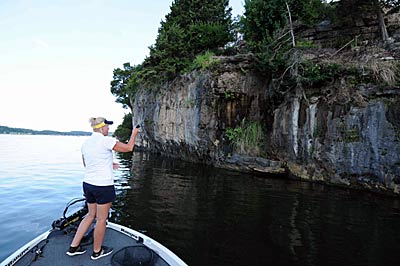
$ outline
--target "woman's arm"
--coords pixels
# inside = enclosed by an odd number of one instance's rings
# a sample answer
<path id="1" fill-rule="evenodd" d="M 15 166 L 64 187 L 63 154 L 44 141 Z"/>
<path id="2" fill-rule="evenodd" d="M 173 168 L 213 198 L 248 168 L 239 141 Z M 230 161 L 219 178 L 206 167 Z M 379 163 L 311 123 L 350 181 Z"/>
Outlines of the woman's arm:
<path id="1" fill-rule="evenodd" d="M 124 143 L 117 141 L 118 142 L 114 145 L 113 150 L 119 152 L 129 152 L 133 151 L 136 138 L 137 135 L 139 131 L 139 128 L 137 127 L 132 130 L 131 136 L 128 142 L 129 143 Z"/>

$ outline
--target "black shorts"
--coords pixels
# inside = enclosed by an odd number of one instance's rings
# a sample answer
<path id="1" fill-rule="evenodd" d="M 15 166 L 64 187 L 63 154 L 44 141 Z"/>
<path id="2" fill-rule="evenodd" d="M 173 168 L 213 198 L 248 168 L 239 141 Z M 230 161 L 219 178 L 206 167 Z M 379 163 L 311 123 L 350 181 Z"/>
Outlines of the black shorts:
<path id="1" fill-rule="evenodd" d="M 112 202 L 116 199 L 115 189 L 113 185 L 109 186 L 97 186 L 93 185 L 83 182 L 83 190 L 87 203 L 91 203 L 104 204 Z"/>

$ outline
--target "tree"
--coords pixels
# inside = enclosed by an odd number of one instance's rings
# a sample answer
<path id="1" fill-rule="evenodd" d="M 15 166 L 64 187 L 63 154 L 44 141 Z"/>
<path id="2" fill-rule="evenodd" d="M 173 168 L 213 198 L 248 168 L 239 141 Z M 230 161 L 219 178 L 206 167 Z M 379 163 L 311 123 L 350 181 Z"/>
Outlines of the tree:
<path id="1" fill-rule="evenodd" d="M 184 70 L 198 54 L 206 52 L 208 50 L 215 51 L 220 47 L 233 40 L 233 35 L 231 21 L 231 8 L 228 7 L 229 0 L 176 0 L 172 3 L 170 13 L 166 15 L 165 20 L 161 22 L 156 41 L 154 45 L 150 47 L 150 55 L 145 60 L 143 64 L 144 69 L 141 74 L 142 79 L 149 81 L 156 80 L 160 81 L 171 80 Z"/>
<path id="2" fill-rule="evenodd" d="M 265 49 L 265 46 L 273 41 L 275 31 L 285 28 L 283 27 L 289 23 L 289 15 L 288 10 L 290 10 L 291 19 L 294 21 L 300 21 L 308 25 L 312 25 L 328 16 L 329 11 L 328 4 L 319 0 L 271 0 L 267 1 L 263 0 L 245 0 L 245 10 L 244 15 L 241 20 L 244 35 L 244 39 L 256 50 L 261 50 Z"/>
<path id="3" fill-rule="evenodd" d="M 330 6 L 326 3 L 319 0 L 249 0 L 245 0 L 245 11 L 240 22 L 242 24 L 243 38 L 248 44 L 250 48 L 257 56 L 259 60 L 259 67 L 262 73 L 279 73 L 288 67 L 286 66 L 287 60 L 285 57 L 288 51 L 294 43 L 294 35 L 290 36 L 286 26 L 289 24 L 290 17 L 294 21 L 300 21 L 306 24 L 312 24 L 326 18 L 330 12 Z"/>
<path id="4" fill-rule="evenodd" d="M 132 109 L 131 100 L 133 96 L 136 92 L 139 85 L 138 78 L 138 73 L 141 68 L 140 64 L 136 66 L 131 66 L 130 63 L 123 64 L 123 69 L 118 68 L 113 70 L 113 81 L 111 81 L 111 93 L 117 98 L 116 101 L 117 103 L 121 103 L 125 109 L 129 108 Z"/>
<path id="5" fill-rule="evenodd" d="M 124 142 L 128 141 L 131 134 L 133 128 L 132 121 L 132 113 L 127 113 L 129 114 L 125 114 L 122 124 L 118 126 L 114 133 L 114 136 L 120 141 Z"/>
<path id="6" fill-rule="evenodd" d="M 284 1 L 271 0 L 273 1 L 255 0 L 245 0 L 245 11 L 241 21 L 243 25 L 244 40 L 248 42 L 253 49 L 257 50 L 262 49 L 262 45 L 266 42 L 268 43 L 272 40 L 273 34 L 277 29 L 282 28 L 285 23 L 285 15 L 286 9 L 284 5 L 280 5 Z"/>
<path id="7" fill-rule="evenodd" d="M 185 34 L 183 37 L 187 47 L 186 49 L 189 55 L 193 57 L 202 52 L 215 49 L 221 46 L 223 46 L 233 38 L 231 30 L 232 29 L 231 10 L 228 0 L 175 0 L 171 7 L 171 12 L 166 16 L 166 20 L 161 27 L 168 27 L 168 24 L 176 24 L 183 29 Z"/>

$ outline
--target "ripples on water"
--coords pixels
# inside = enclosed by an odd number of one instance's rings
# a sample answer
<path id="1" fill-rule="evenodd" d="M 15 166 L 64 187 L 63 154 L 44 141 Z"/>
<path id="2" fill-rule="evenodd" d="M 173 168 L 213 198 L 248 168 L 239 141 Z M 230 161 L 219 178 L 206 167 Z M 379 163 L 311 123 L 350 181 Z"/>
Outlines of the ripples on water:
<path id="1" fill-rule="evenodd" d="M 396 265 L 400 257 L 399 252 L 400 237 L 397 232 L 400 228 L 399 200 L 380 197 L 373 194 L 337 189 L 314 184 L 269 178 L 267 179 L 174 160 L 169 160 L 145 154 L 134 154 L 133 159 L 132 174 L 120 178 L 121 187 L 113 219 L 117 222 L 142 230 L 169 247 L 191 265 L 365 265 Z"/>
<path id="2" fill-rule="evenodd" d="M 83 138 L 79 137 L 45 136 L 13 135 L 0 135 L 0 199 L 0 211 L 1 215 L 0 230 L 0 261 L 25 243 L 48 229 L 52 221 L 60 216 L 66 203 L 72 198 L 82 195 L 80 191 L 80 181 L 82 177 L 82 165 L 80 157 L 80 146 Z"/>
<path id="3" fill-rule="evenodd" d="M 332 188 L 314 184 L 269 178 L 262 178 L 179 161 L 141 153 L 134 153 L 133 157 L 116 156 L 122 166 L 116 173 L 117 200 L 114 204 L 111 220 L 144 232 L 173 251 L 191 266 L 266 265 L 398 265 L 400 237 L 400 208 L 398 199 L 381 197 L 373 194 Z M 72 198 L 81 196 L 81 180 L 83 172 L 80 155 L 80 146 L 85 137 L 13 136 L 0 136 L 2 150 L 0 164 L 0 211 L 2 219 L 0 226 L 0 260 L 30 239 L 48 229 L 52 220 L 59 217 L 66 203 Z"/>

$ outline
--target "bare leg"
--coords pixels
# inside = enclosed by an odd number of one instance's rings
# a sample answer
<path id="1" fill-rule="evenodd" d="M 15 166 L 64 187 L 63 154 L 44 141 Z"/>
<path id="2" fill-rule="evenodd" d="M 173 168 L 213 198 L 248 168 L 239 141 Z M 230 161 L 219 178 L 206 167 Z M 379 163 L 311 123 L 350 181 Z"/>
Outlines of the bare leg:
<path id="1" fill-rule="evenodd" d="M 97 207 L 96 222 L 94 233 L 94 252 L 98 252 L 102 249 L 101 248 L 104 238 L 106 227 L 106 223 L 111 205 L 111 203 L 106 203 L 108 204 L 103 204 L 99 205 L 98 203 Z"/>
<path id="2" fill-rule="evenodd" d="M 82 239 L 84 235 L 90 226 L 93 222 L 93 221 L 96 216 L 96 205 L 98 204 L 93 203 L 92 204 L 88 204 L 88 206 L 89 212 L 81 222 L 75 235 L 73 240 L 71 244 L 71 247 L 75 247 L 79 246 Z"/>

